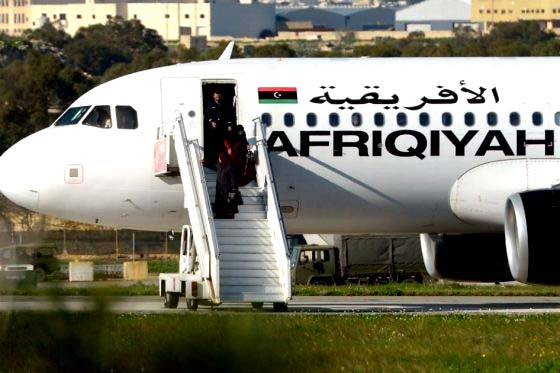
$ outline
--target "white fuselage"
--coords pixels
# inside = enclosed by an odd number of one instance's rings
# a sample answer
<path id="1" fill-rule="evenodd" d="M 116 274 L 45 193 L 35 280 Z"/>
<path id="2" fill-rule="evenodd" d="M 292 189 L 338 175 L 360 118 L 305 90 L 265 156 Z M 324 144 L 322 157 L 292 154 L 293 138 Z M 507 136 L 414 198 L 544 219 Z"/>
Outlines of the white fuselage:
<path id="1" fill-rule="evenodd" d="M 19 142 L 0 158 L 0 190 L 13 201 L 32 210 L 67 219 L 116 227 L 164 231 L 180 228 L 187 220 L 179 177 L 154 177 L 154 145 L 159 127 L 170 126 L 177 105 L 200 114 L 203 109 L 201 85 L 210 82 L 235 83 L 237 92 L 237 118 L 251 136 L 253 119 L 269 113 L 273 123 L 267 128 L 272 164 L 281 205 L 294 208 L 284 217 L 288 233 L 439 232 L 486 232 L 502 230 L 504 202 L 511 193 L 529 189 L 550 187 L 560 176 L 558 140 L 560 136 L 555 116 L 560 107 L 555 90 L 559 83 L 556 72 L 560 58 L 433 58 L 365 59 L 256 59 L 203 62 L 171 66 L 132 74 L 99 86 L 79 98 L 72 106 L 112 105 L 129 105 L 138 112 L 138 129 L 98 128 L 83 125 L 51 126 Z M 298 103 L 259 103 L 259 87 L 296 88 Z M 64 171 L 71 165 L 81 165 L 83 181 L 69 184 Z M 510 114 L 519 113 L 520 125 L 510 125 Z M 407 125 L 397 124 L 397 113 L 406 113 Z M 475 120 L 472 126 L 465 124 L 465 113 L 473 113 Z M 542 113 L 542 125 L 533 124 L 534 113 Z M 285 114 L 293 114 L 294 125 L 285 126 Z M 191 129 L 193 137 L 202 138 L 201 122 L 199 128 Z M 308 113 L 316 116 L 316 126 L 308 125 Z M 527 144 L 527 140 L 544 140 L 547 135 L 548 143 Z M 383 114 L 383 126 L 378 115 Z"/>

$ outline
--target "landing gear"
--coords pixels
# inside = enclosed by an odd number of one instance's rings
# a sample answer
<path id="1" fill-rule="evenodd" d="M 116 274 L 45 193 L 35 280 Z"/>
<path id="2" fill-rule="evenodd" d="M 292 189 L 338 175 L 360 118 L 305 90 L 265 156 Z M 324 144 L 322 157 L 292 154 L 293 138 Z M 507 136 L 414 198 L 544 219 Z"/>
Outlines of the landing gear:
<path id="1" fill-rule="evenodd" d="M 274 302 L 273 305 L 273 310 L 276 312 L 287 312 L 288 308 L 288 307 L 287 303 L 281 302 Z"/>
<path id="2" fill-rule="evenodd" d="M 187 309 L 189 310 L 196 311 L 198 308 L 199 304 L 199 300 L 197 299 L 187 299 L 186 301 Z"/>
<path id="3" fill-rule="evenodd" d="M 263 309 L 264 303 L 262 302 L 252 302 L 251 304 L 253 309 L 258 310 L 259 310 L 259 311 Z"/>
<path id="4" fill-rule="evenodd" d="M 179 301 L 179 295 L 178 293 L 166 292 L 165 296 L 165 300 L 164 307 L 167 308 L 173 309 L 177 308 Z"/>

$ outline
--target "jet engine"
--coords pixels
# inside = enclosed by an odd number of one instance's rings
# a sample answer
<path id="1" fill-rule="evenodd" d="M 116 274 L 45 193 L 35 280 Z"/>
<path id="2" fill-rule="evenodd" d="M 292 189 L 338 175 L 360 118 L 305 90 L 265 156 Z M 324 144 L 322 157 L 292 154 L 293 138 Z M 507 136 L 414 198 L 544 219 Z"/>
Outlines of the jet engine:
<path id="1" fill-rule="evenodd" d="M 553 189 L 544 190 L 536 190 L 513 194 L 508 199 L 506 203 L 505 220 L 505 234 L 508 260 L 510 269 L 515 280 L 526 283 L 555 284 L 560 284 L 560 243 L 556 232 L 560 230 L 560 191 Z"/>
<path id="2" fill-rule="evenodd" d="M 503 234 L 476 234 L 442 235 L 421 234 L 420 236 L 423 258 L 428 274 L 432 277 L 442 279 L 450 279 L 463 281 L 484 282 L 491 282 L 495 283 L 509 281 L 513 279 L 509 269 Z"/>

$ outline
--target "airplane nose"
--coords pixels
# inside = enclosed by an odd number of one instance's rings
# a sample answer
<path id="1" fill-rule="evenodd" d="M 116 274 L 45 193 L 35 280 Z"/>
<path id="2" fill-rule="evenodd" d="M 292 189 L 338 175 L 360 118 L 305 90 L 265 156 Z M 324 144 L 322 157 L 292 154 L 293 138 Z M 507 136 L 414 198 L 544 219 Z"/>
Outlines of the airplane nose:
<path id="1" fill-rule="evenodd" d="M 0 158 L 0 192 L 14 203 L 30 210 L 36 211 L 38 207 L 39 197 L 39 175 L 32 173 L 40 171 L 39 161 L 40 155 L 34 154 L 33 147 L 28 146 L 31 142 L 28 137 L 8 149 Z"/>

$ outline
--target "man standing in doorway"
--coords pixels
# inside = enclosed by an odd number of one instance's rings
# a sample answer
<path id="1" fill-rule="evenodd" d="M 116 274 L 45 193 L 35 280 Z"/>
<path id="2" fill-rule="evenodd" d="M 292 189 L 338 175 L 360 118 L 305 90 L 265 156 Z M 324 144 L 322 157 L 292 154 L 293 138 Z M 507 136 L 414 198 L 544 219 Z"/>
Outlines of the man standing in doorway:
<path id="1" fill-rule="evenodd" d="M 205 118 L 204 161 L 204 165 L 211 168 L 215 168 L 216 166 L 218 154 L 223 150 L 223 142 L 227 125 L 230 119 L 229 112 L 226 107 L 222 101 L 222 96 L 219 91 L 215 91 L 212 96 L 212 100 L 207 105 Z"/>

